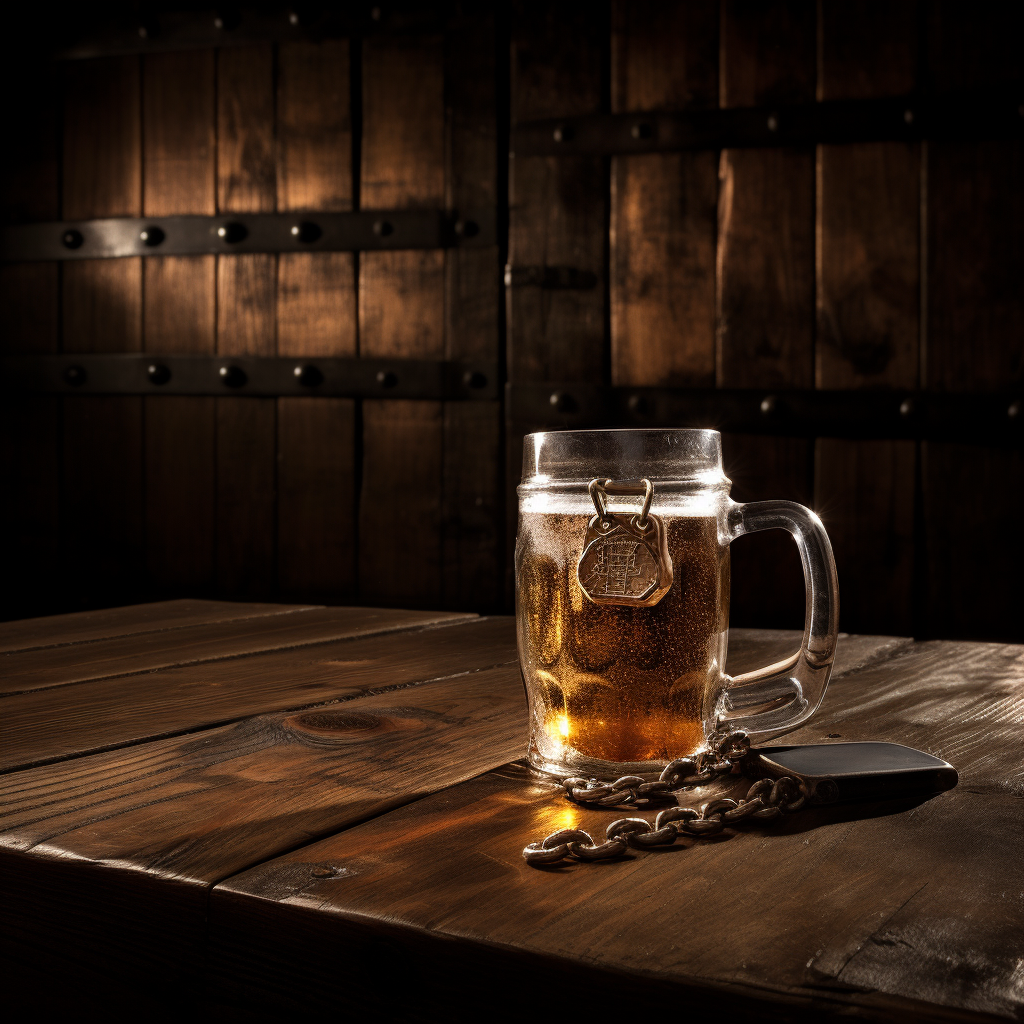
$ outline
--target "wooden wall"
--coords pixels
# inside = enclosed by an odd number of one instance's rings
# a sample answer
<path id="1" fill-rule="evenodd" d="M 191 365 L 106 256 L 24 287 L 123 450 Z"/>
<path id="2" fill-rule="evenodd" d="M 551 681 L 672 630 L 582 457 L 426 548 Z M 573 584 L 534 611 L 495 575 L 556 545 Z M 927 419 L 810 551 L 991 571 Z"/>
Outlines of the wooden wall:
<path id="1" fill-rule="evenodd" d="M 591 5 L 516 1 L 492 14 L 449 4 L 446 20 L 331 39 L 40 63 L 17 105 L 14 158 L 4 166 L 3 218 L 9 222 L 124 216 L 496 206 L 507 231 L 508 289 L 499 290 L 504 244 L 472 250 L 174 256 L 0 266 L 4 353 L 119 352 L 506 360 L 508 381 L 712 388 L 894 389 L 989 392 L 1023 387 L 1021 141 L 856 143 L 601 156 L 511 156 L 508 125 L 592 113 L 689 110 L 1020 88 L 1019 14 L 1009 5 L 907 0 L 619 0 Z M 116 395 L 4 398 L 0 468 L 7 553 L 2 612 L 9 617 L 186 594 L 494 610 L 508 605 L 508 546 L 520 441 L 495 402 Z M 816 508 L 836 547 L 844 630 L 923 635 L 1023 638 L 1017 589 L 1024 562 L 1019 528 L 1024 472 L 1020 450 L 933 442 L 726 435 L 724 449 L 736 499 L 791 498 Z M 795 627 L 802 621 L 803 589 L 795 548 L 785 535 L 758 535 L 734 545 L 734 624 Z M 586 287 L 546 288 L 536 268 L 569 269 Z"/>
<path id="2" fill-rule="evenodd" d="M 508 292 L 508 366 L 512 383 L 547 381 L 644 386 L 1002 391 L 1023 385 L 1021 146 L 1020 140 L 985 143 L 888 142 L 612 156 L 525 156 L 512 159 L 510 264 L 574 266 L 597 280 L 594 288 L 557 291 L 513 283 Z M 614 0 L 606 7 L 520 3 L 512 24 L 512 123 L 599 113 L 760 106 L 1020 87 L 1019 13 L 1001 5 L 868 0 L 694 0 L 674 3 Z M 835 547 L 842 599 L 841 627 L 851 631 L 926 635 L 1024 638 L 1018 591 L 1024 560 L 1019 528 L 1024 468 L 1020 451 L 930 442 L 726 435 L 723 448 L 738 500 L 782 497 L 808 504 L 821 514 Z M 740 539 L 733 547 L 733 624 L 796 627 L 802 622 L 803 586 L 795 546 L 782 533 Z"/>
<path id="3" fill-rule="evenodd" d="M 500 409 L 497 402 L 356 401 L 344 398 L 131 396 L 19 399 L 6 406 L 3 456 L 5 536 L 11 537 L 4 590 L 5 614 L 14 616 L 178 595 L 491 609 L 501 601 Z M 128 216 L 495 206 L 499 197 L 494 18 L 472 13 L 451 17 L 445 30 L 100 58 L 35 67 L 21 142 L 4 191 L 7 222 Z M 0 267 L 5 354 L 59 352 L 289 356 L 383 356 L 498 361 L 501 266 L 497 247 L 456 250 L 172 256 Z"/>

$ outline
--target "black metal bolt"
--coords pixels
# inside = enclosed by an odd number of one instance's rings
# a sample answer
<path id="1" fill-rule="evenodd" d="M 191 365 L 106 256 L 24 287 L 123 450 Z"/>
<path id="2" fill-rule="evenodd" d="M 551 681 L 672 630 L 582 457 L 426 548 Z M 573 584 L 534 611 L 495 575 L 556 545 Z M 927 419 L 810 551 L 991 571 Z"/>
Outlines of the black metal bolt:
<path id="1" fill-rule="evenodd" d="M 767 127 L 769 131 L 774 132 L 778 130 L 779 124 L 778 116 L 774 113 L 769 115 L 767 122 Z"/>
<path id="2" fill-rule="evenodd" d="M 140 240 L 148 247 L 154 247 L 160 245 L 165 239 L 165 233 L 159 226 L 148 226 L 140 232 Z"/>
<path id="3" fill-rule="evenodd" d="M 323 383 L 324 378 L 322 372 L 315 366 L 311 364 L 300 364 L 294 368 L 294 374 L 299 384 L 305 387 L 316 387 Z"/>
<path id="4" fill-rule="evenodd" d="M 322 237 L 322 229 L 316 224 L 309 221 L 304 221 L 300 223 L 292 226 L 290 230 L 292 235 L 297 238 L 300 242 L 308 244 L 315 242 Z"/>
<path id="5" fill-rule="evenodd" d="M 235 389 L 242 387 L 247 383 L 247 376 L 243 369 L 235 365 L 225 365 L 220 367 L 219 374 L 224 385 L 230 388 Z"/>
<path id="6" fill-rule="evenodd" d="M 575 400 L 570 393 L 558 391 L 551 394 L 549 400 L 552 407 L 557 411 L 563 413 L 572 413 L 578 408 Z"/>
<path id="7" fill-rule="evenodd" d="M 66 383 L 73 386 L 78 386 L 83 385 L 87 378 L 87 374 L 85 369 L 78 365 L 71 365 L 66 368 L 63 373 L 63 378 Z"/>
<path id="8" fill-rule="evenodd" d="M 487 378 L 485 374 L 476 370 L 467 370 L 463 376 L 463 382 L 465 386 L 475 389 L 481 389 L 487 386 Z"/>
<path id="9" fill-rule="evenodd" d="M 62 236 L 62 242 L 66 248 L 74 250 L 80 248 L 84 241 L 84 238 L 81 232 L 75 229 L 68 229 Z"/>
<path id="10" fill-rule="evenodd" d="M 244 240 L 248 234 L 246 227 L 242 224 L 237 222 L 231 222 L 218 228 L 217 235 L 224 241 L 229 244 L 236 244 Z"/>
<path id="11" fill-rule="evenodd" d="M 629 409 L 634 415 L 643 417 L 650 415 L 653 411 L 653 404 L 650 398 L 646 396 L 633 394 L 629 398 L 627 404 Z"/>
<path id="12" fill-rule="evenodd" d="M 913 399 L 907 398 L 901 402 L 899 409 L 900 415 L 905 418 L 913 416 L 915 409 Z"/>
<path id="13" fill-rule="evenodd" d="M 377 372 L 376 379 L 379 385 L 384 388 L 392 388 L 396 386 L 398 382 L 398 377 L 393 371 L 382 371 Z"/>
<path id="14" fill-rule="evenodd" d="M 147 366 L 147 374 L 148 378 L 152 384 L 160 386 L 169 382 L 172 375 L 170 370 L 166 365 L 154 363 Z"/>
<path id="15" fill-rule="evenodd" d="M 373 228 L 373 233 L 379 237 L 385 237 L 389 236 L 393 233 L 394 229 L 393 225 L 389 221 L 383 220 L 374 221 Z"/>
<path id="16" fill-rule="evenodd" d="M 631 131 L 632 138 L 636 140 L 645 140 L 653 137 L 653 129 L 651 125 L 647 123 L 642 122 L 633 125 Z"/>
<path id="17" fill-rule="evenodd" d="M 779 404 L 777 397 L 773 395 L 768 395 L 760 402 L 760 410 L 763 415 L 770 416 L 778 412 Z"/>
<path id="18" fill-rule="evenodd" d="M 479 225 L 473 221 L 460 218 L 454 222 L 453 229 L 456 235 L 461 238 L 470 238 L 476 236 L 479 232 Z"/>

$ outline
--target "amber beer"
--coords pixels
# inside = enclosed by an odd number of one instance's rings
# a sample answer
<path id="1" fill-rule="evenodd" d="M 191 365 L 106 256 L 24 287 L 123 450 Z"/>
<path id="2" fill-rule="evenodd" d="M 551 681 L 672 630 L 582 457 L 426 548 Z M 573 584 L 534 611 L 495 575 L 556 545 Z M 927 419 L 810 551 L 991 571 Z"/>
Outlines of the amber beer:
<path id="1" fill-rule="evenodd" d="M 728 544 L 720 541 L 716 516 L 659 513 L 672 563 L 672 587 L 653 607 L 592 603 L 580 585 L 576 572 L 590 517 L 585 515 L 523 511 L 516 557 L 519 642 L 524 673 L 533 687 L 530 760 L 538 767 L 577 764 L 582 772 L 601 767 L 593 762 L 646 764 L 692 753 L 704 746 L 708 704 L 724 668 L 728 623 L 730 568 Z"/>

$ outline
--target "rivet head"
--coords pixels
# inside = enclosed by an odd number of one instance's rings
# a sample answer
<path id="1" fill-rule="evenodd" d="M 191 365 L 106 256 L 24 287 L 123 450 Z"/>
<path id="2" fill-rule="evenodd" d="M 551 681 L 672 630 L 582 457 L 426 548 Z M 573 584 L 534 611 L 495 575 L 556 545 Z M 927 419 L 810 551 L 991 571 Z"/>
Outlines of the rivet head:
<path id="1" fill-rule="evenodd" d="M 653 411 L 653 404 L 650 398 L 646 396 L 634 394 L 629 397 L 627 404 L 629 409 L 634 415 L 641 416 L 645 416 L 650 415 Z"/>
<path id="2" fill-rule="evenodd" d="M 1007 408 L 1007 417 L 1012 420 L 1019 419 L 1021 412 L 1021 400 L 1013 400 Z"/>
<path id="3" fill-rule="evenodd" d="M 311 364 L 300 364 L 295 367 L 293 372 L 299 384 L 305 387 L 316 387 L 323 383 L 324 378 L 322 372 L 315 366 Z"/>
<path id="4" fill-rule="evenodd" d="M 320 878 L 327 878 L 334 877 L 336 873 L 334 869 L 328 866 L 316 866 L 310 872 L 313 877 Z"/>
<path id="5" fill-rule="evenodd" d="M 632 126 L 631 131 L 632 138 L 636 140 L 645 140 L 653 137 L 653 129 L 651 125 L 647 123 L 637 123 Z"/>
<path id="6" fill-rule="evenodd" d="M 291 11 L 288 14 L 288 20 L 290 25 L 295 26 L 299 24 L 300 19 L 298 13 Z"/>
<path id="7" fill-rule="evenodd" d="M 148 226 L 141 231 L 139 237 L 142 242 L 148 247 L 154 247 L 160 245 L 165 239 L 165 233 L 159 226 Z"/>
<path id="8" fill-rule="evenodd" d="M 477 370 L 467 370 L 463 375 L 463 382 L 466 387 L 477 389 L 485 388 L 487 384 L 487 378 L 485 374 Z"/>
<path id="9" fill-rule="evenodd" d="M 559 125 L 554 128 L 552 135 L 555 142 L 560 143 L 567 142 L 572 139 L 574 134 L 572 128 L 566 125 Z"/>
<path id="10" fill-rule="evenodd" d="M 147 376 L 151 383 L 158 386 L 163 385 L 169 382 L 171 378 L 171 371 L 166 365 L 153 363 L 147 367 Z"/>
<path id="11" fill-rule="evenodd" d="M 224 241 L 229 244 L 236 244 L 244 240 L 248 234 L 247 228 L 243 224 L 236 222 L 230 222 L 219 227 L 217 231 L 218 236 Z"/>
<path id="12" fill-rule="evenodd" d="M 563 413 L 572 413 L 578 408 L 575 400 L 572 395 L 566 392 L 558 391 L 552 393 L 549 398 L 549 402 L 556 411 Z"/>
<path id="13" fill-rule="evenodd" d="M 773 395 L 768 395 L 760 402 L 760 410 L 763 415 L 774 415 L 778 410 L 779 405 L 777 397 Z"/>
<path id="14" fill-rule="evenodd" d="M 84 238 L 81 232 L 75 229 L 69 229 L 62 234 L 62 243 L 66 248 L 74 250 L 80 248 L 84 241 Z"/>
<path id="15" fill-rule="evenodd" d="M 779 124 L 778 116 L 775 114 L 771 114 L 767 119 L 767 127 L 769 131 L 774 132 L 778 130 Z"/>
<path id="16" fill-rule="evenodd" d="M 903 118 L 905 123 L 909 125 L 913 123 L 914 119 L 914 112 L 911 108 L 904 111 Z"/>
<path id="17" fill-rule="evenodd" d="M 393 234 L 394 228 L 390 222 L 385 220 L 379 220 L 374 222 L 373 227 L 373 233 L 379 237 L 387 237 Z"/>
<path id="18" fill-rule="evenodd" d="M 912 398 L 906 398 L 901 403 L 899 407 L 900 415 L 905 418 L 908 418 L 914 414 L 915 410 L 914 402 Z"/>
<path id="19" fill-rule="evenodd" d="M 456 235 L 461 238 L 470 238 L 476 236 L 479 232 L 479 226 L 475 221 L 460 218 L 454 222 L 453 229 Z"/>
<path id="20" fill-rule="evenodd" d="M 376 379 L 379 385 L 384 388 L 392 388 L 396 386 L 398 382 L 398 377 L 394 372 L 381 370 L 376 375 Z"/>
<path id="21" fill-rule="evenodd" d="M 224 28 L 224 20 L 218 16 L 214 18 L 213 24 L 215 28 L 219 30 Z"/>
<path id="22" fill-rule="evenodd" d="M 225 365 L 220 367 L 219 371 L 219 375 L 224 385 L 233 389 L 243 387 L 247 382 L 247 376 L 243 369 L 235 365 Z"/>
<path id="23" fill-rule="evenodd" d="M 382 17 L 382 12 L 380 7 L 374 6 L 370 12 L 370 16 L 373 21 L 380 21 Z"/>
<path id="24" fill-rule="evenodd" d="M 148 30 L 146 26 L 139 26 L 137 31 L 139 38 L 143 39 L 147 38 L 149 34 Z"/>
<path id="25" fill-rule="evenodd" d="M 70 365 L 63 372 L 63 378 L 66 383 L 73 386 L 79 386 L 85 383 L 87 376 L 86 370 L 82 367 L 78 365 Z"/>
<path id="26" fill-rule="evenodd" d="M 310 244 L 318 240 L 322 237 L 322 230 L 318 225 L 310 221 L 303 221 L 292 226 L 290 230 L 291 234 L 301 242 L 306 244 Z"/>

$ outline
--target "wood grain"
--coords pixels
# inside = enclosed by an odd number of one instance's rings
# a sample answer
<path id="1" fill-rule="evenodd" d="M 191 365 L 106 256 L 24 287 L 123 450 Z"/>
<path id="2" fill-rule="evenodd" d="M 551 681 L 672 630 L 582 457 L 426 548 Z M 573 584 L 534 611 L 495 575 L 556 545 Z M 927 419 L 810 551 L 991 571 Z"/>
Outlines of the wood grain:
<path id="1" fill-rule="evenodd" d="M 714 152 L 612 157 L 610 261 L 611 346 L 611 383 L 619 385 L 712 385 L 715 378 L 715 263 L 717 177 Z M 704 108 L 718 105 L 718 3 L 712 2 L 692 4 L 618 3 L 613 6 L 612 63 L 612 110 L 618 112 Z"/>
<path id="2" fill-rule="evenodd" d="M 276 400 L 233 397 L 216 399 L 216 586 L 221 593 L 251 597 L 267 597 L 275 588 L 276 490 Z M 223 48 L 217 54 L 217 181 L 218 212 L 256 213 L 274 210 L 276 195 L 274 140 L 274 78 L 271 46 Z M 273 253 L 217 256 L 217 354 L 226 355 L 276 355 L 275 308 L 277 259 Z"/>
<path id="3" fill-rule="evenodd" d="M 512 382 L 552 380 L 603 383 L 605 359 L 606 230 L 608 182 L 606 162 L 594 157 L 516 157 L 510 160 L 510 230 L 508 263 L 511 267 L 574 268 L 588 286 L 574 289 L 553 289 L 513 283 L 507 290 L 508 370 Z M 512 122 L 598 113 L 602 111 L 602 56 L 608 34 L 607 7 L 587 8 L 519 1 L 512 8 L 511 110 Z"/>
<path id="4" fill-rule="evenodd" d="M 720 159 L 717 271 L 717 385 L 765 389 L 810 387 L 813 383 L 814 301 L 814 157 L 810 149 L 780 148 L 763 150 L 723 150 Z M 804 0 L 756 3 L 727 0 L 721 4 L 720 59 L 720 102 L 723 107 L 811 102 L 815 94 L 815 5 Z M 796 551 L 789 539 L 775 532 L 732 547 L 732 621 L 740 625 L 791 627 L 803 620 L 804 588 Z M 733 496 L 741 501 L 781 498 L 811 504 L 812 451 L 808 442 L 798 439 L 727 435 L 723 442 L 727 471 L 734 481 Z"/>
<path id="5" fill-rule="evenodd" d="M 62 547 L 68 576 L 66 586 L 78 607 L 128 601 L 142 588 L 143 551 L 142 400 L 136 397 L 66 397 L 63 403 Z M 139 63 L 134 57 L 88 62 L 67 72 L 63 149 L 63 216 L 69 220 L 141 214 L 141 135 Z M 133 259 L 81 261 L 62 268 L 62 349 L 71 352 L 134 352 L 142 349 L 142 260 Z"/>
<path id="6" fill-rule="evenodd" d="M 498 611 L 503 599 L 503 530 L 504 520 L 500 405 L 496 402 L 450 402 L 443 405 L 442 530 L 442 604 L 446 607 Z M 444 39 L 444 92 L 446 148 L 445 207 L 456 211 L 493 208 L 498 205 L 497 70 L 494 60 L 498 44 L 494 12 L 482 9 L 448 21 Z M 499 252 L 497 244 L 482 250 L 451 248 L 445 251 L 445 296 L 444 357 L 497 367 L 499 359 Z"/>
<path id="7" fill-rule="evenodd" d="M 277 403 L 278 498 L 277 511 L 277 583 L 281 592 L 349 600 L 355 595 L 356 501 L 356 404 L 350 399 L 280 398 Z M 279 49 L 277 99 L 277 201 L 279 210 L 352 210 L 352 143 L 349 44 L 348 40 L 284 44 Z M 294 253 L 279 255 L 277 291 L 278 354 L 290 356 L 355 356 L 357 352 L 356 278 L 355 255 L 348 253 Z"/>
<path id="8" fill-rule="evenodd" d="M 214 986 L 232 1000 L 258 1000 L 265 1008 L 300 992 L 309 1009 L 358 991 L 352 982 L 386 951 L 415 972 L 384 1008 L 376 991 L 377 1012 L 403 1012 L 406 992 L 415 994 L 417 1014 L 430 1019 L 451 999 L 451 972 L 439 966 L 458 958 L 460 1007 L 475 1015 L 501 990 L 506 1012 L 519 1016 L 540 1002 L 553 1011 L 578 1005 L 581 991 L 613 1011 L 634 1004 L 640 987 L 648 1010 L 739 1008 L 744 1017 L 801 1020 L 852 1014 L 877 1019 L 979 1020 L 1013 1018 L 1022 1008 L 1016 977 L 1022 867 L 1014 845 L 1024 820 L 1018 718 L 1024 711 L 1022 647 L 937 643 L 905 645 L 896 655 L 839 679 L 816 717 L 791 742 L 818 742 L 827 734 L 916 744 L 951 760 L 962 771 L 959 788 L 912 807 L 900 802 L 814 809 L 762 829 L 745 829 L 717 842 L 692 841 L 662 853 L 636 853 L 616 862 L 543 871 L 527 867 L 519 855 L 525 842 L 561 827 L 582 827 L 599 834 L 618 813 L 587 810 L 568 804 L 517 766 L 505 767 L 251 870 L 216 887 L 210 904 Z M 985 830 L 985 843 L 965 845 L 961 834 L 968 821 Z M 715 914 L 697 911 L 713 901 Z"/>
<path id="9" fill-rule="evenodd" d="M 128 636 L 205 623 L 225 622 L 254 616 L 282 614 L 306 609 L 311 606 L 256 603 L 252 604 L 190 599 L 169 601 L 19 620 L 0 624 L 0 652 L 25 650 Z"/>
<path id="10" fill-rule="evenodd" d="M 4 751 L 0 758 L 0 769 L 10 771 L 200 730 L 261 714 L 334 703 L 374 690 L 397 688 L 426 679 L 452 676 L 515 658 L 513 629 L 505 620 L 446 631 L 466 619 L 431 619 L 431 614 L 396 613 L 391 619 L 379 609 L 369 614 L 353 614 L 351 626 L 323 621 L 268 630 L 272 635 L 264 647 L 250 637 L 230 640 L 210 637 L 169 668 L 82 682 L 53 691 L 36 691 L 4 697 Z M 120 663 L 130 668 L 130 658 L 125 654 Z"/>
<path id="11" fill-rule="evenodd" d="M 828 388 L 888 387 L 914 389 L 919 385 L 920 322 L 920 145 L 897 142 L 817 147 L 818 236 L 816 386 Z M 827 513 L 829 532 L 843 584 L 842 618 L 847 629 L 910 632 L 914 626 L 914 506 L 916 446 L 913 442 L 859 442 L 819 439 L 816 444 L 815 507 Z M 917 86 L 918 5 L 912 1 L 882 5 L 869 2 L 822 4 L 819 9 L 819 99 L 838 100 L 910 94 Z"/>
<path id="12" fill-rule="evenodd" d="M 443 455 L 443 410 L 440 401 L 366 401 L 363 406 L 363 472 L 360 502 L 358 567 L 360 600 L 376 603 L 436 606 L 442 598 L 441 537 L 441 494 Z M 363 126 L 360 204 L 363 209 L 442 206 L 444 201 L 445 137 L 442 38 L 367 37 L 363 43 Z M 430 250 L 360 253 L 359 284 L 360 355 L 376 357 L 444 358 L 444 251 Z"/>
<path id="13" fill-rule="evenodd" d="M 208 591 L 214 580 L 216 400 L 176 396 L 145 398 L 146 444 L 146 564 L 153 586 L 161 593 Z M 215 67 L 213 51 L 147 55 L 143 60 L 144 215 L 153 216 L 176 214 L 212 215 L 217 211 Z M 177 256 L 146 259 L 144 278 L 144 350 L 157 354 L 185 353 L 216 354 L 216 258 L 212 256 Z"/>
<path id="14" fill-rule="evenodd" d="M 3 677 L 0 681 L 0 693 L 22 692 L 94 679 L 141 673 L 181 664 L 195 664 L 378 631 L 450 619 L 451 614 L 362 608 L 305 609 L 275 616 L 272 621 L 265 616 L 246 616 L 215 625 L 204 621 L 193 626 L 154 630 L 130 639 L 120 636 L 88 642 L 0 655 Z"/>

